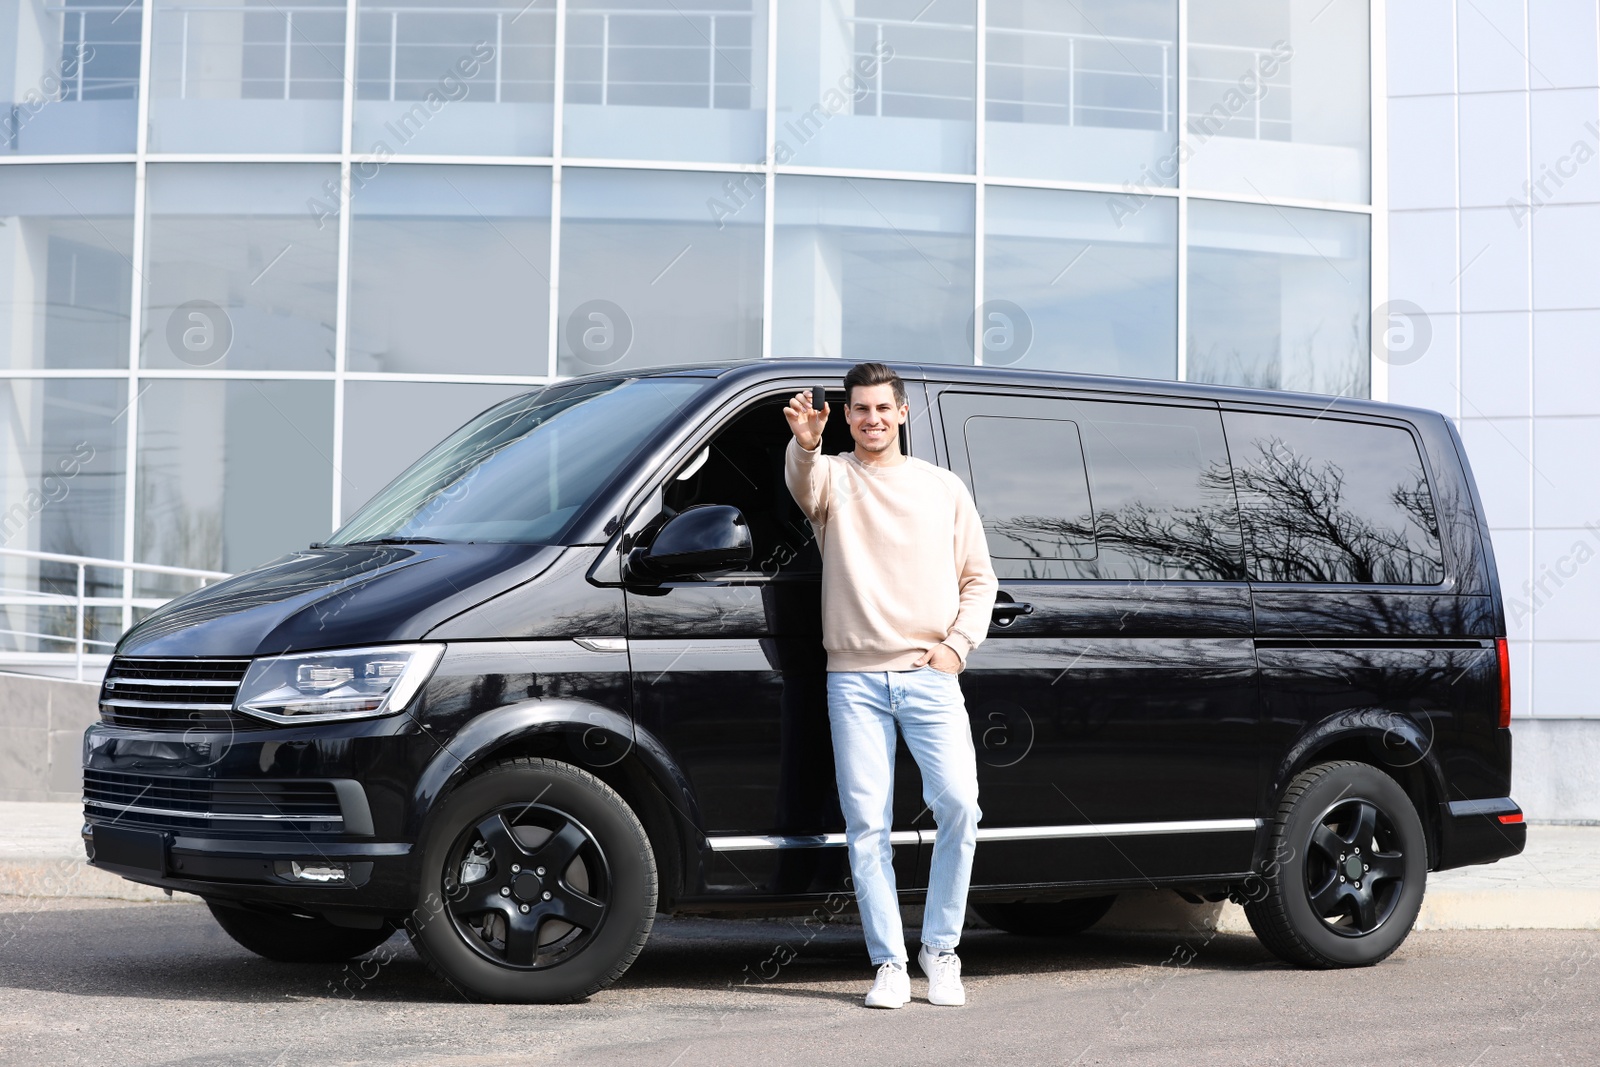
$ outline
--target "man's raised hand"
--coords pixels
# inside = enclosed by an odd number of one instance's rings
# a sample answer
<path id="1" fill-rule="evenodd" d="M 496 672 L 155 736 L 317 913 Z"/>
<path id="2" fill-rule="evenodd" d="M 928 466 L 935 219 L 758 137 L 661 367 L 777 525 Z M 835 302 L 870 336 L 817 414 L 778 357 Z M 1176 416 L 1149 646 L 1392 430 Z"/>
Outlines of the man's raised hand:
<path id="1" fill-rule="evenodd" d="M 802 448 L 811 451 L 818 447 L 831 409 L 825 400 L 822 410 L 818 411 L 812 406 L 810 390 L 802 390 L 789 401 L 784 412 L 790 428 Z"/>

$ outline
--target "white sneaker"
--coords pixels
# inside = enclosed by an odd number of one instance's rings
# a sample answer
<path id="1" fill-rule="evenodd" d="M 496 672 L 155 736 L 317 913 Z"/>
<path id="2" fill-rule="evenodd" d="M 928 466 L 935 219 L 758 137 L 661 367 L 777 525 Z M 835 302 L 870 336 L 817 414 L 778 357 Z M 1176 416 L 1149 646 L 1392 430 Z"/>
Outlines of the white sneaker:
<path id="1" fill-rule="evenodd" d="M 865 997 L 865 1007 L 874 1008 L 898 1009 L 910 1001 L 911 995 L 909 975 L 904 965 L 890 960 L 879 967 L 874 985 Z"/>
<path id="2" fill-rule="evenodd" d="M 965 1004 L 966 998 L 960 975 L 960 959 L 955 953 L 937 954 L 930 952 L 927 946 L 922 946 L 918 955 L 919 966 L 929 979 L 929 991 L 928 996 L 930 1004 L 944 1006 L 960 1006 Z"/>

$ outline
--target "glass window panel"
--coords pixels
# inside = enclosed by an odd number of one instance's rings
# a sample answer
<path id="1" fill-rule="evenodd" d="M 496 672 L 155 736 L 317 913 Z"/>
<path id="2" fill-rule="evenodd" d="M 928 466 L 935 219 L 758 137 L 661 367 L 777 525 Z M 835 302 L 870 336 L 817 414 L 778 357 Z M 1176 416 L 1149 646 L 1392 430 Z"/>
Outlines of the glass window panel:
<path id="1" fill-rule="evenodd" d="M 487 408 L 526 389 L 514 386 L 395 382 L 350 381 L 345 388 L 341 502 L 342 523 L 431 448 Z"/>
<path id="2" fill-rule="evenodd" d="M 621 171 L 571 168 L 563 170 L 558 372 L 577 375 L 608 367 L 633 368 L 683 362 L 756 358 L 761 354 L 764 199 L 760 175 L 659 171 Z"/>
<path id="3" fill-rule="evenodd" d="M 333 386 L 332 382 L 168 379 L 147 382 L 139 399 L 135 556 L 143 562 L 240 572 L 325 537 L 331 528 Z M 152 575 L 138 579 L 145 596 L 185 588 L 174 580 Z"/>
<path id="4" fill-rule="evenodd" d="M 353 144 L 357 152 L 489 155 L 547 155 L 551 152 L 555 47 L 555 0 L 479 0 L 469 5 L 442 5 L 436 0 L 386 0 L 360 6 L 357 33 L 357 76 Z"/>
<path id="5" fill-rule="evenodd" d="M 1189 206 L 1188 380 L 1355 396 L 1369 396 L 1369 217 L 1360 214 L 1195 200 Z"/>
<path id="6" fill-rule="evenodd" d="M 986 191 L 985 294 L 983 333 L 985 364 L 1171 379 L 1177 375 L 1177 207 L 1175 198 L 1155 197 L 1138 200 L 1121 196 L 992 186 Z"/>
<path id="7" fill-rule="evenodd" d="M 1095 553 L 1093 524 L 1084 521 L 1093 515 L 1078 426 L 1065 419 L 974 416 L 964 421 L 964 436 L 977 507 L 982 515 L 990 553 L 1000 559 L 1092 559 Z M 1031 466 L 1018 457 L 1051 457 L 1047 468 Z"/>
<path id="8" fill-rule="evenodd" d="M 317 164 L 159 164 L 148 167 L 142 364 L 156 368 L 215 367 L 226 369 L 332 369 L 337 255 L 337 166 Z"/>
<path id="9" fill-rule="evenodd" d="M 288 4 L 268 0 L 156 0 L 151 55 L 151 101 L 149 146 L 152 151 L 240 152 L 262 151 L 333 152 L 340 149 L 344 76 L 345 0 L 296 0 Z"/>
<path id="10" fill-rule="evenodd" d="M 0 364 L 13 369 L 127 366 L 132 282 L 133 166 L 120 163 L 0 167 Z"/>
<path id="11" fill-rule="evenodd" d="M 1242 581 L 1244 577 L 1239 520 L 1222 427 L 1216 409 L 1072 400 L 1068 405 L 1082 426 L 1094 504 L 1097 557 L 1090 578 Z"/>
<path id="12" fill-rule="evenodd" d="M 976 12 L 974 0 L 859 0 L 852 4 L 827 3 L 822 0 L 787 0 L 779 6 L 778 114 L 774 158 L 777 163 L 971 174 L 975 163 Z"/>
<path id="13" fill-rule="evenodd" d="M 454 167 L 393 164 L 379 169 L 353 192 L 351 204 L 348 368 L 357 371 L 544 375 L 548 373 L 549 242 L 550 174 L 546 168 L 483 166 Z M 357 163 L 351 172 L 359 179 L 366 169 Z"/>
<path id="14" fill-rule="evenodd" d="M 775 355 L 970 363 L 974 275 L 974 191 L 972 186 L 865 179 L 783 176 L 778 179 L 773 294 L 773 349 Z"/>
<path id="15" fill-rule="evenodd" d="M 123 551 L 123 513 L 125 493 L 126 384 L 123 380 L 16 379 L 0 382 L 0 431 L 5 441 L 0 453 L 0 545 L 6 548 L 120 559 Z M 67 654 L 74 649 L 76 607 L 69 604 L 6 605 L 0 608 L 0 650 Z M 78 570 L 73 565 L 0 555 L 0 585 L 7 594 L 47 592 L 76 599 Z M 122 595 L 121 571 L 87 568 L 85 593 L 91 597 Z M 120 616 L 90 615 L 85 634 L 91 641 L 114 642 L 120 631 Z M 89 646 L 91 652 L 108 652 L 108 644 Z"/>
<path id="16" fill-rule="evenodd" d="M 1267 582 L 1338 582 L 1433 585 L 1443 580 L 1443 565 L 1435 507 L 1414 438 L 1399 427 L 1317 418 L 1228 411 L 1224 416 L 1250 554 L 1252 580 Z"/>
<path id="17" fill-rule="evenodd" d="M 627 0 L 568 0 L 564 153 L 580 157 L 699 160 L 754 163 L 763 159 L 767 49 L 767 0 Z"/>
<path id="18" fill-rule="evenodd" d="M 1107 580 L 1244 580 L 1241 533 L 1221 421 L 1215 409 L 1029 396 L 946 394 L 941 403 L 953 452 L 968 450 L 975 494 L 1001 577 Z"/>
<path id="19" fill-rule="evenodd" d="M 1172 0 L 991 0 L 987 6 L 986 155 L 990 174 L 1148 186 L 1174 186 L 1177 173 L 1177 4 Z"/>
<path id="20" fill-rule="evenodd" d="M 133 152 L 136 147 L 137 98 L 142 4 L 137 0 L 125 5 L 107 0 L 66 0 L 51 4 L 11 0 L 0 4 L 0 43 L 0 66 L 0 154 L 60 154 L 82 152 Z"/>
<path id="21" fill-rule="evenodd" d="M 1186 164 L 1189 188 L 1360 203 L 1369 202 L 1370 79 L 1369 5 L 1311 0 L 1194 0 L 1189 9 L 1189 89 L 1187 134 L 1192 153 Z"/>
<path id="22" fill-rule="evenodd" d="M 335 544 L 396 537 L 499 542 L 558 544 L 590 505 L 639 456 L 659 429 L 683 418 L 709 379 L 665 376 L 653 378 L 600 378 L 561 384 L 516 398 L 490 409 L 439 444 L 364 507 L 329 540 Z"/>

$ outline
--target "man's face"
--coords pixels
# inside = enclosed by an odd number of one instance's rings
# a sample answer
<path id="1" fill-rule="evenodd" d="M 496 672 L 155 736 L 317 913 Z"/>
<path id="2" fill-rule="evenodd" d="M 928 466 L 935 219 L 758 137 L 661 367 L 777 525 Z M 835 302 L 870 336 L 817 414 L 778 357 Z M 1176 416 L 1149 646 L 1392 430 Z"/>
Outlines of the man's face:
<path id="1" fill-rule="evenodd" d="M 846 419 L 858 448 L 868 452 L 881 452 L 897 445 L 899 427 L 908 419 L 908 405 L 896 404 L 892 384 L 884 383 L 870 386 L 855 386 L 846 407 Z"/>

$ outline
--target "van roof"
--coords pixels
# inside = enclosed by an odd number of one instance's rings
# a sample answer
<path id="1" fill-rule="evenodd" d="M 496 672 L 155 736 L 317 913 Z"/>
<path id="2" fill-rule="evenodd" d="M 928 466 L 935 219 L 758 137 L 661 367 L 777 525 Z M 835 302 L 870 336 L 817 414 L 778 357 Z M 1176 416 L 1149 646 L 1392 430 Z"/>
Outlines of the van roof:
<path id="1" fill-rule="evenodd" d="M 907 380 L 1002 385 L 1064 387 L 1101 392 L 1206 399 L 1357 414 L 1434 418 L 1441 417 L 1437 411 L 1419 407 L 1331 395 L 1192 382 L 1001 367 L 919 363 L 883 360 Z M 640 377 L 669 376 L 715 377 L 733 382 L 758 381 L 774 377 L 810 376 L 823 385 L 835 384 L 859 359 L 781 357 L 777 358 L 676 364 L 631 372 Z M 588 376 L 609 377 L 615 373 Z"/>

